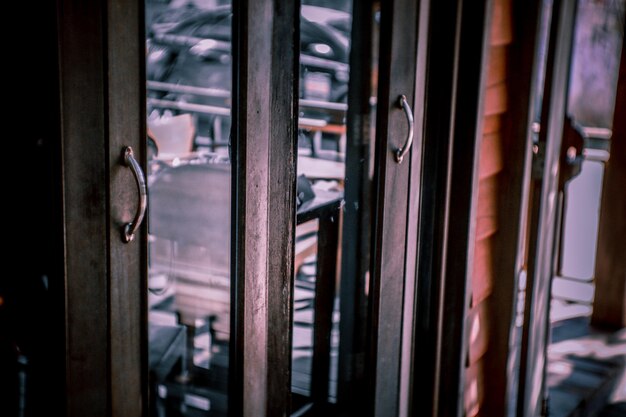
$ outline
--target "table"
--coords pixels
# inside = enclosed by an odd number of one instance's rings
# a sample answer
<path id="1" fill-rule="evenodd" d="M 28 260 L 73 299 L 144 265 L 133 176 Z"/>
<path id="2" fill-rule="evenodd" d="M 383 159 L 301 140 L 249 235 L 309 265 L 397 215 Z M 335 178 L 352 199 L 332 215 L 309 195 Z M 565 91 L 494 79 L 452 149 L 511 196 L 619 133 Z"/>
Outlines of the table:
<path id="1" fill-rule="evenodd" d="M 345 175 L 345 163 L 337 161 L 326 160 L 299 155 L 297 161 L 297 168 L 298 174 L 303 174 L 311 180 L 335 180 L 341 183 L 344 181 Z"/>

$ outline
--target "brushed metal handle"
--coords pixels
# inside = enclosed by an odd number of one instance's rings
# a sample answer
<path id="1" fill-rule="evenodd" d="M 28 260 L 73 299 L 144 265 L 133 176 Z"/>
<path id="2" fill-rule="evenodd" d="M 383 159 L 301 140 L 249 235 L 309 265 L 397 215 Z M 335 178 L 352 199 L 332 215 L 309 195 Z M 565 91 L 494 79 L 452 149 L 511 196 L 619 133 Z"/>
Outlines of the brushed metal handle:
<path id="1" fill-rule="evenodd" d="M 398 164 L 402 163 L 404 157 L 409 151 L 411 147 L 413 142 L 414 130 L 414 122 L 412 109 L 408 103 L 405 95 L 400 95 L 398 102 L 398 106 L 404 110 L 405 115 L 407 119 L 409 129 L 405 143 L 403 146 L 394 151 L 396 161 Z"/>
<path id="2" fill-rule="evenodd" d="M 133 150 L 129 145 L 124 150 L 124 164 L 129 167 L 133 173 L 136 183 L 139 197 L 138 204 L 138 208 L 133 221 L 124 225 L 123 229 L 122 238 L 125 243 L 131 242 L 134 238 L 136 232 L 140 226 L 145 214 L 147 206 L 147 190 L 145 176 L 139 164 L 135 158 Z"/>

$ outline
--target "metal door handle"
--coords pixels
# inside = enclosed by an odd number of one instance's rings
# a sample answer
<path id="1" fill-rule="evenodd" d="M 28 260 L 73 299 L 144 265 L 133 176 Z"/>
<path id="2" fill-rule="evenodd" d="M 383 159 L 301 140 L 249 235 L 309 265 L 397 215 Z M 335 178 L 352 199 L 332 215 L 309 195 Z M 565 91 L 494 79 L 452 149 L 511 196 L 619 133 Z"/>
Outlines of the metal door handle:
<path id="1" fill-rule="evenodd" d="M 133 173 L 136 181 L 139 196 L 138 205 L 138 209 L 132 222 L 124 225 L 122 236 L 124 242 L 128 243 L 132 241 L 136 232 L 140 226 L 145 214 L 147 206 L 147 190 L 145 176 L 138 162 L 134 157 L 134 153 L 131 147 L 129 146 L 124 149 L 124 164 L 129 167 Z"/>
<path id="2" fill-rule="evenodd" d="M 412 109 L 408 103 L 405 95 L 400 95 L 398 102 L 398 106 L 404 110 L 407 119 L 409 131 L 408 132 L 405 144 L 394 152 L 396 161 L 398 164 L 402 163 L 404 157 L 409 151 L 411 147 L 413 142 L 414 128 L 414 122 Z"/>

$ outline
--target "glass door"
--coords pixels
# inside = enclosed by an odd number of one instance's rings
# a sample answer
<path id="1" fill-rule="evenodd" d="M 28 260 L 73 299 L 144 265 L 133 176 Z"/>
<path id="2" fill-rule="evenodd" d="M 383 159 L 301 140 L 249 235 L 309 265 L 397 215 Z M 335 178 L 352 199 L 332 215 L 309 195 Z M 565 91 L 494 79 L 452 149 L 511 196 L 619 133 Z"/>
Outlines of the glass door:
<path id="1" fill-rule="evenodd" d="M 150 405 L 157 414 L 165 416 L 192 415 L 226 415 L 228 410 L 229 348 L 231 337 L 231 177 L 230 138 L 232 91 L 232 6 L 224 2 L 168 2 L 147 0 L 145 6 L 146 46 L 147 182 L 149 191 L 148 234 L 148 328 L 150 380 L 153 400 Z"/>
<path id="2" fill-rule="evenodd" d="M 68 1 L 60 1 L 60 56 L 63 121 L 63 150 L 67 312 L 68 415 L 271 416 L 307 411 L 320 412 L 339 406 L 394 414 L 398 407 L 401 353 L 398 343 L 408 325 L 403 325 L 404 288 L 407 209 L 411 166 L 418 162 L 419 131 L 411 128 L 418 99 L 415 92 L 416 6 L 404 0 L 392 8 L 375 1 L 354 5 L 354 26 L 350 2 L 305 2 L 301 9 L 291 2 L 156 1 L 136 2 L 113 0 L 82 7 Z M 382 35 L 379 49 L 377 25 L 394 31 Z"/>

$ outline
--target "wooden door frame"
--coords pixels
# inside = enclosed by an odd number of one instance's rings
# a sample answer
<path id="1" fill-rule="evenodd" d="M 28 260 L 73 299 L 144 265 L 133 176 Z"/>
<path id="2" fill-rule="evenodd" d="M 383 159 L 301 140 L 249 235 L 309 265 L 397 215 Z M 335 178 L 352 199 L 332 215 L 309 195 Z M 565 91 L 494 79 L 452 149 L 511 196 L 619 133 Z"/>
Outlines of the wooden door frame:
<path id="1" fill-rule="evenodd" d="M 459 416 L 463 414 L 464 371 L 467 352 L 466 323 L 470 293 L 468 289 L 472 273 L 477 197 L 479 147 L 482 139 L 483 107 L 492 6 L 492 0 L 470 5 L 460 1 L 432 2 L 430 8 L 429 50 L 426 71 L 426 87 L 420 199 L 419 204 L 419 218 L 416 231 L 417 277 L 415 321 L 413 339 L 412 415 Z"/>
<path id="2" fill-rule="evenodd" d="M 131 173 L 122 163 L 122 147 L 131 145 L 145 172 L 145 37 L 143 31 L 143 3 L 139 1 L 105 0 L 86 3 L 58 0 L 62 170 L 66 313 L 65 317 L 67 416 L 121 416 L 136 417 L 147 414 L 147 230 L 144 224 L 133 242 L 124 244 L 120 235 L 121 226 L 132 219 L 136 209 L 137 193 Z M 233 53 L 240 63 L 234 79 L 233 130 L 233 214 L 232 265 L 237 284 L 232 286 L 232 303 L 237 314 L 232 314 L 231 369 L 231 415 L 258 416 L 286 416 L 289 411 L 292 280 L 295 220 L 296 155 L 298 71 L 298 3 L 278 0 L 236 2 L 234 24 L 239 35 L 233 39 Z"/>
<path id="3" fill-rule="evenodd" d="M 499 212 L 507 215 L 499 217 L 499 229 L 497 238 L 496 269 L 499 273 L 498 284 L 493 286 L 492 311 L 498 313 L 498 320 L 492 322 L 485 372 L 489 377 L 485 379 L 485 389 L 489 394 L 484 403 L 486 415 L 505 415 L 515 407 L 517 384 L 511 376 L 519 359 L 517 349 L 511 347 L 516 345 L 516 318 L 520 276 L 525 264 L 526 233 L 531 171 L 533 135 L 532 126 L 535 121 L 536 107 L 535 95 L 539 88 L 541 65 L 538 51 L 542 18 L 544 9 L 542 0 L 526 1 L 513 0 L 513 39 L 509 51 L 507 88 L 514 100 L 509 100 L 509 109 L 505 121 L 504 131 L 509 138 L 503 188 L 508 191 L 500 196 Z"/>
<path id="4" fill-rule="evenodd" d="M 232 306 L 236 306 L 231 325 L 231 385 L 229 403 L 231 416 L 288 416 L 290 411 L 292 322 L 293 318 L 293 267 L 296 211 L 295 202 L 296 180 L 299 61 L 299 2 L 283 0 L 243 0 L 234 4 L 233 56 L 240 69 L 233 68 L 233 121 L 232 125 L 233 185 L 233 224 L 231 248 L 232 270 L 235 276 L 232 294 Z"/>
<path id="5" fill-rule="evenodd" d="M 373 204 L 372 217 L 372 238 L 369 317 L 371 327 L 369 351 L 368 377 L 370 405 L 369 410 L 376 416 L 395 416 L 399 414 L 400 379 L 402 352 L 402 326 L 405 277 L 405 257 L 407 233 L 406 225 L 408 210 L 411 157 L 421 145 L 421 133 L 414 130 L 413 147 L 402 164 L 395 160 L 395 150 L 404 146 L 407 136 L 407 118 L 399 104 L 399 97 L 404 94 L 415 116 L 415 85 L 418 21 L 419 2 L 408 0 L 398 0 L 393 2 L 381 2 L 380 23 L 380 51 L 378 69 L 377 111 L 376 118 L 374 177 L 372 185 Z"/>
<path id="6" fill-rule="evenodd" d="M 59 46 L 64 230 L 66 318 L 66 398 L 67 416 L 141 415 L 147 400 L 147 355 L 140 355 L 146 344 L 145 294 L 147 249 L 146 228 L 142 227 L 137 238 L 129 244 L 122 243 L 121 232 L 124 223 L 133 219 L 138 198 L 133 176 L 123 163 L 122 148 L 131 145 L 145 170 L 145 97 L 143 88 L 144 46 L 143 28 L 139 26 L 143 6 L 139 3 L 117 0 L 83 3 L 59 0 L 57 4 L 59 23 Z"/>

